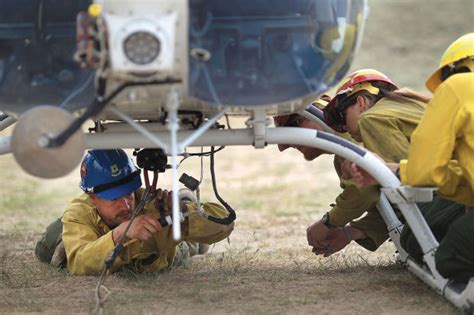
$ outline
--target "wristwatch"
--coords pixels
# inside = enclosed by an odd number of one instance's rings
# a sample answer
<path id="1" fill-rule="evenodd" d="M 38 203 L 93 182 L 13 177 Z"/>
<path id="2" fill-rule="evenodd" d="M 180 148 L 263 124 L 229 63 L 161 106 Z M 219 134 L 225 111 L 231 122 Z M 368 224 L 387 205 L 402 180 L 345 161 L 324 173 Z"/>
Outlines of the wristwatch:
<path id="1" fill-rule="evenodd" d="M 335 226 L 330 223 L 329 218 L 329 212 L 326 212 L 323 216 L 321 220 L 324 225 L 331 229 L 335 227 Z"/>

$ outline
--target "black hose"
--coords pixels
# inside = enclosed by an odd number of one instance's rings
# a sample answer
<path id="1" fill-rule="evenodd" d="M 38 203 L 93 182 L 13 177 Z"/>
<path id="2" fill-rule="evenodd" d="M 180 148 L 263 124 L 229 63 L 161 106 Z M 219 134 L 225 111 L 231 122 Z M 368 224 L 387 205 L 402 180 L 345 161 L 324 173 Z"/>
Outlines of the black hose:
<path id="1" fill-rule="evenodd" d="M 215 175 L 214 166 L 214 146 L 211 147 L 210 162 L 210 169 L 213 189 L 216 197 L 223 206 L 228 210 L 229 214 L 226 218 L 220 218 L 211 216 L 207 216 L 209 220 L 219 224 L 226 225 L 230 225 L 236 218 L 236 214 L 233 208 L 222 199 L 217 190 Z"/>

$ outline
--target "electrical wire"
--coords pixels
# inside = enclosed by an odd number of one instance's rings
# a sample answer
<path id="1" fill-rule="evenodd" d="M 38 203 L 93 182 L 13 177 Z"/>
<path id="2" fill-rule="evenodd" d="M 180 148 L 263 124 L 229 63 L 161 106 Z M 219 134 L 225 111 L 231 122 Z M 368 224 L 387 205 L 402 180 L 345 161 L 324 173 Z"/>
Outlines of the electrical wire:
<path id="1" fill-rule="evenodd" d="M 228 217 L 224 218 L 218 218 L 210 216 L 209 215 L 208 219 L 219 224 L 222 224 L 227 225 L 232 223 L 236 218 L 236 214 L 234 210 L 219 194 L 217 189 L 214 162 L 214 146 L 211 147 L 210 163 L 210 167 L 212 186 L 216 197 L 223 206 L 227 209 L 229 213 Z"/>
<path id="2" fill-rule="evenodd" d="M 206 157 L 211 155 L 211 151 L 206 151 L 208 152 L 194 153 L 187 153 L 184 155 L 183 153 L 183 159 L 178 163 L 178 167 L 186 160 L 191 157 L 195 157 L 196 156 L 200 157 L 202 156 Z M 214 153 L 216 153 L 224 149 L 226 147 L 224 146 L 220 146 L 219 148 L 214 151 Z"/>

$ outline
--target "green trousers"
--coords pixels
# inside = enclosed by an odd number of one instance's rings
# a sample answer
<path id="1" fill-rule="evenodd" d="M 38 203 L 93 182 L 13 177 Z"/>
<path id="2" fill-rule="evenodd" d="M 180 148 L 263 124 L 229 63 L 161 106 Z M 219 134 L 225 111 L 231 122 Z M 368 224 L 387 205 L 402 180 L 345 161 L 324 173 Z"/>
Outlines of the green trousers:
<path id="1" fill-rule="evenodd" d="M 40 240 L 36 243 L 35 250 L 35 254 L 40 261 L 46 263 L 50 263 L 53 255 L 57 246 L 61 240 L 61 237 L 63 225 L 60 217 L 48 225 L 45 232 L 41 236 Z"/>
<path id="2" fill-rule="evenodd" d="M 474 212 L 470 212 L 462 215 L 451 224 L 446 235 L 440 243 L 435 255 L 436 266 L 440 274 L 447 278 L 450 278 L 456 281 L 465 282 L 474 277 Z"/>
<path id="3" fill-rule="evenodd" d="M 420 209 L 433 234 L 440 244 L 435 255 L 435 260 L 438 271 L 442 276 L 466 283 L 474 274 L 474 213 L 466 213 L 464 205 L 458 204 L 436 195 L 431 203 L 419 204 Z M 408 225 L 406 224 L 402 232 L 400 241 L 403 248 L 418 262 L 422 263 L 423 253 L 414 235 Z"/>

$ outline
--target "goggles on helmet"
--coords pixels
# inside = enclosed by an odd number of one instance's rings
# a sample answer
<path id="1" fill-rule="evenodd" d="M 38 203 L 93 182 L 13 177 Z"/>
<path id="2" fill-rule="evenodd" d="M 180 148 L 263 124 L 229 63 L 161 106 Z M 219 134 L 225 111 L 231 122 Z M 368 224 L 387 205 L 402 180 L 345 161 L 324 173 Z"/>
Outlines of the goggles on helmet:
<path id="1" fill-rule="evenodd" d="M 127 184 L 131 182 L 138 176 L 140 176 L 141 171 L 138 168 L 137 170 L 133 172 L 129 175 L 117 181 L 112 182 L 98 185 L 94 187 L 91 187 L 85 188 L 86 193 L 91 194 L 97 194 L 104 191 L 120 186 Z"/>
<path id="2" fill-rule="evenodd" d="M 341 110 L 336 106 L 328 106 L 323 110 L 324 116 L 324 120 L 328 126 L 338 132 L 343 133 L 347 132 L 346 123 L 346 111 L 348 107 L 348 106 Z M 337 99 L 336 103 L 341 103 Z"/>
<path id="3" fill-rule="evenodd" d="M 380 89 L 372 85 L 370 81 L 361 82 L 354 85 L 342 86 L 338 91 L 334 98 L 330 102 L 324 109 L 324 119 L 327 125 L 336 131 L 342 133 L 347 132 L 346 123 L 346 114 L 347 108 L 354 104 L 352 101 L 357 92 L 366 91 L 373 95 L 379 95 Z"/>

